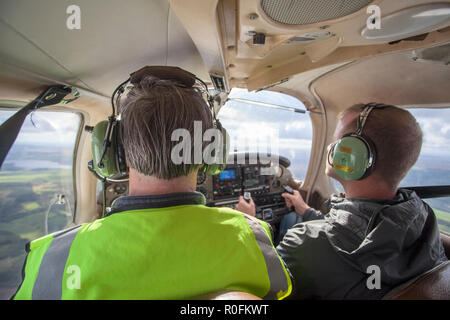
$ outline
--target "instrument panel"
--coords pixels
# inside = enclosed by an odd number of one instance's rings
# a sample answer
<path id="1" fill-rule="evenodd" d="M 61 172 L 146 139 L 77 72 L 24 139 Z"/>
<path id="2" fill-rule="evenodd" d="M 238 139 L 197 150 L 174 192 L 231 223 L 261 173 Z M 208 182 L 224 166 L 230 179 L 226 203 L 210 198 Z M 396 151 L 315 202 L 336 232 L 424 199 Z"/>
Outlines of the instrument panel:
<path id="1" fill-rule="evenodd" d="M 203 172 L 199 173 L 197 184 L 197 191 L 203 193 L 207 200 L 206 206 L 221 207 L 229 207 L 234 209 L 239 200 L 239 196 L 244 195 L 247 191 L 254 200 L 256 208 L 256 217 L 272 224 L 279 222 L 282 216 L 291 211 L 286 207 L 284 199 L 281 195 L 284 192 L 283 185 L 287 185 L 292 176 L 288 169 L 281 164 L 274 166 L 268 164 L 264 165 L 259 163 L 253 164 L 245 163 L 247 164 L 235 164 L 227 165 L 226 169 L 219 174 L 214 176 L 207 175 Z"/>

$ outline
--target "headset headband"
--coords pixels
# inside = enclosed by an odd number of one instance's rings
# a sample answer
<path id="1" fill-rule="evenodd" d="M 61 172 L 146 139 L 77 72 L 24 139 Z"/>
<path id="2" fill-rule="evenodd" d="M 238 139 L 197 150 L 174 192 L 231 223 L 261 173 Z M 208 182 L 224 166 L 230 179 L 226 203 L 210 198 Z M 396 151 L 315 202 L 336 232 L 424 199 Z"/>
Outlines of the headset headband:
<path id="1" fill-rule="evenodd" d="M 357 128 L 354 134 L 361 135 L 366 122 L 369 115 L 373 108 L 372 106 L 365 106 L 363 110 L 360 114 L 357 120 Z"/>
<path id="2" fill-rule="evenodd" d="M 357 122 L 357 128 L 354 134 L 361 136 L 364 127 L 371 111 L 375 109 L 383 109 L 387 107 L 389 107 L 389 105 L 371 102 L 371 103 L 366 104 L 358 117 Z"/>
<path id="3" fill-rule="evenodd" d="M 178 67 L 168 66 L 146 66 L 134 72 L 130 76 L 130 82 L 134 85 L 139 83 L 144 77 L 148 76 L 152 76 L 162 80 L 170 80 L 176 82 L 180 85 L 187 88 L 193 87 L 195 83 L 198 78 L 193 74 Z"/>
<path id="4" fill-rule="evenodd" d="M 135 85 L 139 85 L 143 78 L 150 76 L 163 80 L 167 80 L 171 81 L 176 85 L 185 88 L 193 88 L 197 81 L 203 88 L 202 90 L 207 97 L 207 102 L 213 114 L 214 121 L 217 121 L 214 106 L 214 97 L 209 94 L 208 87 L 205 82 L 193 74 L 178 67 L 170 66 L 146 66 L 130 74 L 129 78 L 118 86 L 113 93 L 111 100 L 113 115 L 115 117 L 116 105 L 119 106 L 121 94 L 125 91 L 125 88 L 128 83 Z M 114 104 L 114 97 L 117 96 Z"/>

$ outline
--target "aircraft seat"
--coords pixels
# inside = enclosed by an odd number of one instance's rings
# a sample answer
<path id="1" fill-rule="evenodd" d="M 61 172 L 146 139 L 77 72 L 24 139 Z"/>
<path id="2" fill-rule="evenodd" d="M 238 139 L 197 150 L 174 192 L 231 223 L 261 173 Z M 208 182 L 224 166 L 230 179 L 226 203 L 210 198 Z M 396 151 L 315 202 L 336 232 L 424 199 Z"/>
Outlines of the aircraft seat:
<path id="1" fill-rule="evenodd" d="M 382 298 L 385 300 L 450 300 L 450 261 L 448 260 L 428 271 L 393 289 Z"/>
<path id="2" fill-rule="evenodd" d="M 448 259 L 450 259 L 450 236 L 441 232 L 441 237 L 443 244 L 445 253 Z"/>

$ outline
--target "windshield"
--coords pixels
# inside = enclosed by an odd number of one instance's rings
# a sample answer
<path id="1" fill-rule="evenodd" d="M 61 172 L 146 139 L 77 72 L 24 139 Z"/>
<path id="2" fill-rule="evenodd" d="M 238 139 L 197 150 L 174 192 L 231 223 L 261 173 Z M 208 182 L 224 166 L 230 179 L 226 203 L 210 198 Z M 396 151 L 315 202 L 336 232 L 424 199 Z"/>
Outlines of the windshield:
<path id="1" fill-rule="evenodd" d="M 288 158 L 291 162 L 289 169 L 296 179 L 303 180 L 306 174 L 310 154 L 312 137 L 312 128 L 309 113 L 300 113 L 246 102 L 229 100 L 220 111 L 218 117 L 229 134 L 231 139 L 230 150 L 241 152 L 259 152 L 276 154 Z M 305 110 L 304 104 L 299 100 L 286 94 L 265 90 L 257 92 L 249 92 L 245 89 L 233 88 L 229 94 L 228 99 L 241 99 Z"/>

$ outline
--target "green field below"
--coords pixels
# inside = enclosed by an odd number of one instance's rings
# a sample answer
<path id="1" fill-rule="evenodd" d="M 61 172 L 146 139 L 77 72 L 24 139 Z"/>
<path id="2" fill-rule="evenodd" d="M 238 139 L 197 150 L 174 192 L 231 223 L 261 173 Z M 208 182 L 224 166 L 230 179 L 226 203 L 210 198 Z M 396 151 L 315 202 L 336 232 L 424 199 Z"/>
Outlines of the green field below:
<path id="1" fill-rule="evenodd" d="M 7 183 L 18 183 L 31 182 L 35 181 L 44 180 L 47 182 L 55 182 L 68 179 L 72 181 L 72 170 L 68 169 L 53 169 L 43 171 L 39 170 L 33 171 L 19 171 L 21 170 L 13 171 L 0 171 L 0 189 L 2 184 Z"/>
<path id="2" fill-rule="evenodd" d="M 433 210 L 438 220 L 439 229 L 445 232 L 450 234 L 450 213 L 445 211 L 439 210 L 433 208 Z"/>
<path id="3" fill-rule="evenodd" d="M 51 170 L 20 170 L 0 171 L 0 288 L 10 288 L 20 283 L 20 278 L 22 267 L 25 257 L 25 244 L 44 235 L 45 231 L 45 215 L 48 210 L 48 231 L 53 232 L 64 229 L 72 219 L 65 205 L 54 204 L 57 194 L 65 194 L 73 205 L 73 196 L 72 169 L 53 169 Z"/>

